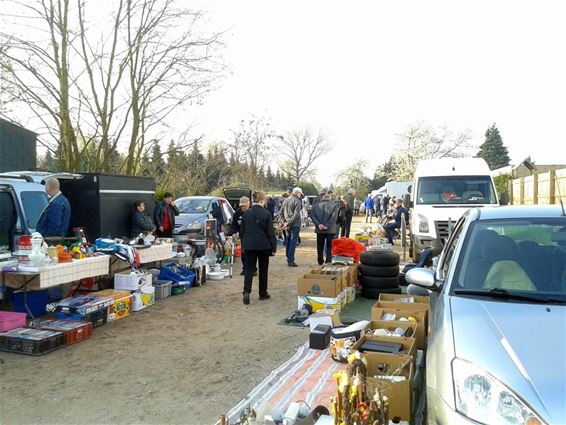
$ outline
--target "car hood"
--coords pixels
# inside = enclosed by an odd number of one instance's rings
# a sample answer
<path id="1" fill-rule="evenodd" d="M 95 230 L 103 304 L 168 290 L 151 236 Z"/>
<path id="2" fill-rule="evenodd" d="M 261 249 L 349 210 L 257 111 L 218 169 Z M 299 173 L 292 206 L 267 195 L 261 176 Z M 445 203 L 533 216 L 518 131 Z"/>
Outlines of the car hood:
<path id="1" fill-rule="evenodd" d="M 522 398 L 550 424 L 566 423 L 566 306 L 481 300 L 465 297 L 451 297 L 451 306 L 455 351 L 456 357 L 469 361 L 484 369 L 514 391 Z"/>
<path id="2" fill-rule="evenodd" d="M 175 227 L 181 227 L 181 226 L 189 224 L 195 221 L 202 221 L 204 222 L 208 216 L 208 214 L 206 213 L 180 213 L 180 215 L 175 218 Z"/>
<path id="3" fill-rule="evenodd" d="M 433 221 L 447 221 L 449 220 L 455 223 L 463 214 L 471 208 L 482 207 L 496 207 L 499 205 L 493 204 L 468 204 L 464 205 L 450 204 L 444 205 L 419 205 L 415 211 L 423 215 Z"/>

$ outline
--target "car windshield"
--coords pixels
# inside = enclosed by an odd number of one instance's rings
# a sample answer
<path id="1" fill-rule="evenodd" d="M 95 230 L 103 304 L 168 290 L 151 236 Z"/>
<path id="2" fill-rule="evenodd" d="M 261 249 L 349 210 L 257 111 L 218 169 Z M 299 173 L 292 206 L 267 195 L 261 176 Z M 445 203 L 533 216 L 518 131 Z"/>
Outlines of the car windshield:
<path id="1" fill-rule="evenodd" d="M 492 182 L 489 176 L 453 176 L 449 177 L 424 177 L 419 179 L 418 185 L 417 204 L 427 205 L 446 204 L 496 204 L 496 199 L 493 187 Z"/>
<path id="2" fill-rule="evenodd" d="M 48 197 L 45 192 L 35 191 L 23 191 L 20 195 L 28 227 L 31 229 L 35 230 L 40 216 L 43 211 L 48 203 Z"/>
<path id="3" fill-rule="evenodd" d="M 192 214 L 200 214 L 208 212 L 209 205 L 211 201 L 210 199 L 198 199 L 194 198 L 192 199 L 186 199 L 176 200 L 175 204 L 181 213 Z"/>
<path id="4" fill-rule="evenodd" d="M 553 297 L 566 300 L 566 217 L 549 218 L 478 221 L 472 224 L 464 245 L 464 252 L 460 257 L 452 287 L 456 294 L 464 290 L 480 291 L 491 290 L 495 292 Z"/>

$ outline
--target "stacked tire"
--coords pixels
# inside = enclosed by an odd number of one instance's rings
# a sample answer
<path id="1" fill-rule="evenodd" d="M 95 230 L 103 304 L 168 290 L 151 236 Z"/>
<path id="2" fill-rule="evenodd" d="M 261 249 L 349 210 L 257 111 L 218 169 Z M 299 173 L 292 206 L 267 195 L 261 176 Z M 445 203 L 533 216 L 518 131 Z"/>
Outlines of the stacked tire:
<path id="1" fill-rule="evenodd" d="M 362 295 L 366 298 L 375 299 L 379 298 L 379 293 L 401 293 L 399 282 L 399 254 L 391 250 L 364 251 L 360 256 L 360 263 L 358 267 L 359 275 L 359 281 L 362 288 Z"/>

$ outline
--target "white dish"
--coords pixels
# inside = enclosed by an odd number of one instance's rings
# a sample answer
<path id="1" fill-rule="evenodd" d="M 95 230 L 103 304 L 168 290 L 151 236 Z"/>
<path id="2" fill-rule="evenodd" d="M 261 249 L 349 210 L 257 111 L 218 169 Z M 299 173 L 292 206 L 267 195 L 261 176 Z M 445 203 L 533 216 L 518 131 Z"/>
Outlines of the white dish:
<path id="1" fill-rule="evenodd" d="M 221 271 L 222 272 L 216 272 L 212 271 L 214 272 L 209 272 L 207 275 L 207 279 L 214 280 L 221 280 L 225 277 L 225 273 Z"/>

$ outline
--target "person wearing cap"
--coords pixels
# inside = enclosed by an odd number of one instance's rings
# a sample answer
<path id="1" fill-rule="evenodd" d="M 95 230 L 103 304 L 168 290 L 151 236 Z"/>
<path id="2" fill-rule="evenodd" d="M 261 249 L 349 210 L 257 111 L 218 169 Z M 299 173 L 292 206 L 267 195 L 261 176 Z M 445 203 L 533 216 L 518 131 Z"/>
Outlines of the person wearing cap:
<path id="1" fill-rule="evenodd" d="M 235 239 L 241 239 L 241 226 L 244 213 L 249 209 L 250 205 L 250 201 L 248 197 L 244 196 L 240 198 L 238 207 L 234 213 L 230 230 L 230 235 Z M 241 258 L 242 264 L 242 271 L 239 275 L 245 275 L 246 265 L 246 256 L 244 251 L 242 250 Z"/>
<path id="2" fill-rule="evenodd" d="M 336 203 L 332 202 L 330 194 L 324 194 L 322 201 L 313 206 L 312 213 L 312 219 L 315 226 L 315 231 L 317 238 L 317 256 L 318 264 L 322 265 L 324 261 L 324 253 L 326 257 L 326 263 L 331 263 L 332 259 L 332 240 L 334 239 L 336 232 L 336 223 L 338 215 L 339 207 Z"/>
<path id="3" fill-rule="evenodd" d="M 301 217 L 302 203 L 301 198 L 303 194 L 301 187 L 296 187 L 292 190 L 292 194 L 284 202 L 281 208 L 282 214 L 283 230 L 287 233 L 286 244 L 286 251 L 287 263 L 289 267 L 297 267 L 295 260 L 295 253 L 297 244 L 299 237 L 301 225 Z"/>
<path id="4" fill-rule="evenodd" d="M 319 193 L 314 200 L 312 205 L 314 206 L 316 204 L 322 201 L 323 197 L 328 193 L 328 189 L 326 188 L 322 188 Z"/>

